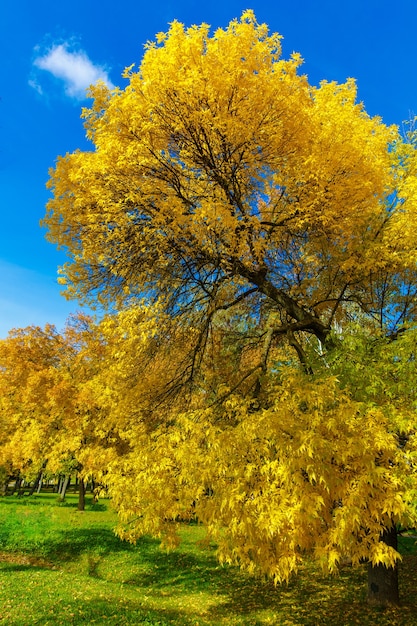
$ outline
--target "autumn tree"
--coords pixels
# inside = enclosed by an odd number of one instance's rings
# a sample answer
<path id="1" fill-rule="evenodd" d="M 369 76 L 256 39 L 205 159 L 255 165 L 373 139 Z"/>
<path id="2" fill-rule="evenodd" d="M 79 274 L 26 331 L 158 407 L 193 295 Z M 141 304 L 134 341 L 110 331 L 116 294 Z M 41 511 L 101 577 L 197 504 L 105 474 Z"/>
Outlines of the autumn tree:
<path id="1" fill-rule="evenodd" d="M 58 384 L 57 367 L 59 363 L 59 356 L 62 346 L 61 338 L 54 326 L 46 325 L 43 329 L 35 326 L 22 329 L 11 330 L 8 337 L 0 341 L 0 420 L 2 431 L 0 450 L 0 464 L 8 468 L 11 473 L 18 471 L 27 476 L 33 477 L 44 467 L 48 452 L 59 428 L 59 417 L 49 409 L 49 392 Z"/>
<path id="2" fill-rule="evenodd" d="M 81 313 L 69 318 L 63 332 L 59 333 L 54 326 L 46 325 L 44 329 L 35 326 L 11 331 L 8 337 L 0 341 L 0 424 L 3 436 L 0 445 L 0 464 L 32 479 L 47 467 L 49 473 L 72 472 L 78 476 L 80 484 L 80 507 L 82 508 L 84 478 L 92 475 L 105 454 L 105 450 L 111 446 L 109 433 L 104 430 L 103 411 L 97 403 L 94 388 L 94 377 L 101 365 L 102 344 L 100 335 L 92 318 Z M 104 451 L 97 455 L 97 449 Z"/>
<path id="3" fill-rule="evenodd" d="M 398 524 L 416 522 L 410 496 L 414 478 L 414 414 L 404 407 L 397 391 L 373 396 L 354 368 L 339 370 L 351 323 L 357 323 L 371 343 L 385 339 L 400 347 L 399 337 L 412 331 L 416 313 L 416 175 L 415 138 L 412 132 L 405 141 L 396 129 L 369 115 L 357 100 L 355 82 L 311 84 L 299 71 L 302 60 L 298 54 L 281 59 L 281 41 L 249 11 L 212 35 L 207 24 L 186 29 L 178 21 L 147 46 L 139 69 L 126 69 L 127 88 L 109 91 L 102 83 L 91 88 L 94 105 L 82 113 L 94 151 L 78 152 L 59 158 L 49 183 L 53 194 L 44 222 L 49 240 L 68 250 L 70 259 L 60 272 L 67 296 L 122 309 L 141 300 L 160 325 L 153 336 L 155 387 L 132 381 L 139 403 L 150 410 L 133 412 L 128 434 L 131 453 L 114 465 L 113 496 L 126 519 L 137 518 L 131 532 L 171 532 L 167 519 L 186 515 L 191 505 L 219 543 L 221 557 L 267 573 L 279 581 L 288 577 L 306 552 L 311 552 L 332 572 L 343 556 L 370 561 L 370 598 L 376 601 L 397 600 L 395 567 L 398 557 L 393 540 Z M 377 378 L 398 384 L 391 374 L 397 360 L 380 358 Z M 114 347 L 113 368 L 132 367 L 133 354 Z M 123 337 L 147 343 L 150 339 L 134 324 L 125 326 Z M 380 572 L 392 575 L 385 587 L 378 578 Z M 122 487 L 130 491 L 129 501 L 120 496 Z M 166 403 L 181 391 L 183 400 Z M 411 348 L 403 363 L 414 362 Z"/>

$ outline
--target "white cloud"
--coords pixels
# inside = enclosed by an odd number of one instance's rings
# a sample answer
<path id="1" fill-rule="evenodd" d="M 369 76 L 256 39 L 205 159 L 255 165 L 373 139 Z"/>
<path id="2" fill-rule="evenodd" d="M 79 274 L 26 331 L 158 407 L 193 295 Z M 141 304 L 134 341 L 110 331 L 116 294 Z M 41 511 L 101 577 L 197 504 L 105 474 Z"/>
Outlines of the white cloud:
<path id="1" fill-rule="evenodd" d="M 35 67 L 48 72 L 58 79 L 63 81 L 65 89 L 65 93 L 70 97 L 76 99 L 81 100 L 86 98 L 86 90 L 92 85 L 102 80 L 110 89 L 114 88 L 106 70 L 101 66 L 94 64 L 83 50 L 71 51 L 68 43 L 62 43 L 53 45 L 44 55 L 36 57 L 34 61 Z M 40 93 L 43 92 L 38 80 L 32 79 L 29 84 Z"/>
<path id="2" fill-rule="evenodd" d="M 30 79 L 29 81 L 29 85 L 34 89 L 41 95 L 43 95 L 43 91 L 41 85 L 34 79 Z"/>

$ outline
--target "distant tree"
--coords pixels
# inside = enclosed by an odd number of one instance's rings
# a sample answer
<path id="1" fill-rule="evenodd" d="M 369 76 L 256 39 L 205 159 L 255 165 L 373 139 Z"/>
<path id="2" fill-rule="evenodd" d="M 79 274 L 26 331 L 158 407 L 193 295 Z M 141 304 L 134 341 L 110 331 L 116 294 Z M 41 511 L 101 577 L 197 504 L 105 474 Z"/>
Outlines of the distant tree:
<path id="1" fill-rule="evenodd" d="M 12 330 L 7 338 L 0 341 L 0 409 L 2 434 L 0 448 L 1 464 L 9 468 L 9 472 L 19 471 L 33 478 L 44 466 L 47 454 L 59 428 L 59 415 L 48 409 L 49 401 L 49 391 L 56 385 L 60 352 L 62 348 L 62 341 L 54 326 L 48 325 L 43 329 L 34 326 L 23 329 Z"/>
<path id="2" fill-rule="evenodd" d="M 107 435 L 99 423 L 100 411 L 94 400 L 90 387 L 90 382 L 100 366 L 100 344 L 92 318 L 80 314 L 69 319 L 63 333 L 59 334 L 53 326 L 31 327 L 11 331 L 6 339 L 0 341 L 0 422 L 3 436 L 0 445 L 0 465 L 19 471 L 32 481 L 35 490 L 44 470 L 48 465 L 48 472 L 67 473 L 71 470 L 82 475 L 93 472 L 88 460 L 94 456 L 89 446 L 97 445 Z M 80 489 L 80 502 L 84 503 L 84 492 Z"/>

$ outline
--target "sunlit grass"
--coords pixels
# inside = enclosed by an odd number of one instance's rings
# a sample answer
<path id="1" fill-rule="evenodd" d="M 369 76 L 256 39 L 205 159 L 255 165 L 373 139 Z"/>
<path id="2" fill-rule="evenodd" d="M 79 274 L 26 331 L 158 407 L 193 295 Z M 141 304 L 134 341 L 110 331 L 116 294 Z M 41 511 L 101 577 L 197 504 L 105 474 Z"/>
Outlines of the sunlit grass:
<path id="1" fill-rule="evenodd" d="M 250 578 L 234 568 L 220 566 L 215 559 L 214 550 L 197 548 L 196 542 L 204 533 L 197 525 L 183 526 L 183 542 L 177 551 L 168 554 L 160 550 L 157 541 L 147 538 L 140 540 L 136 547 L 121 541 L 114 535 L 115 515 L 100 502 L 97 506 L 88 502 L 86 512 L 77 512 L 75 496 L 70 495 L 62 506 L 52 494 L 41 494 L 30 498 L 0 498 L 0 623 L 17 626 L 82 624 L 137 625 L 219 625 L 348 626 L 353 624 L 386 626 L 390 625 L 409 626 L 417 625 L 417 558 L 414 553 L 414 539 L 402 539 L 401 594 L 404 602 L 400 609 L 377 609 L 366 606 L 366 573 L 364 568 L 354 569 L 346 566 L 337 578 L 327 579 L 310 564 L 287 586 L 274 588 L 272 584 Z"/>

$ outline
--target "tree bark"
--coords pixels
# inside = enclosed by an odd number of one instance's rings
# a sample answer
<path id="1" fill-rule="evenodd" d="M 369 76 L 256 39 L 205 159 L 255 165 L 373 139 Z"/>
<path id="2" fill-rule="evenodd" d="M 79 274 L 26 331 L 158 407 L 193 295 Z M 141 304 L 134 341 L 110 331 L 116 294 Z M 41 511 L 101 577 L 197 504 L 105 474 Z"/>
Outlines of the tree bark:
<path id="1" fill-rule="evenodd" d="M 299 330 L 305 330 L 314 334 L 320 341 L 324 345 L 330 346 L 330 328 L 323 323 L 318 317 L 300 305 L 283 290 L 276 287 L 273 283 L 266 279 L 264 272 L 250 269 L 237 259 L 234 259 L 234 265 L 239 274 L 258 287 L 258 290 L 284 309 L 289 316 L 300 324 Z"/>
<path id="2" fill-rule="evenodd" d="M 10 479 L 9 475 L 7 475 L 2 483 L 1 490 L 1 494 L 4 496 L 6 496 L 8 491 L 9 479 Z"/>
<path id="3" fill-rule="evenodd" d="M 399 604 L 398 573 L 398 566 L 391 568 L 387 568 L 384 564 L 374 565 L 368 563 L 368 603 L 386 606 Z M 394 524 L 390 529 L 386 529 L 381 536 L 381 541 L 397 550 L 397 530 Z"/>
<path id="4" fill-rule="evenodd" d="M 81 477 L 79 480 L 79 489 L 78 510 L 80 511 L 84 511 L 85 509 L 85 493 L 86 489 L 84 480 Z"/>
<path id="5" fill-rule="evenodd" d="M 42 488 L 43 481 L 43 477 L 44 479 L 43 472 L 40 477 L 40 478 L 37 488 L 37 493 L 40 493 Z"/>
<path id="6" fill-rule="evenodd" d="M 15 482 L 14 483 L 11 491 L 10 494 L 11 495 L 13 496 L 15 493 L 20 487 L 21 481 L 21 479 L 19 475 L 18 474 L 15 478 Z"/>
<path id="7" fill-rule="evenodd" d="M 53 487 L 53 493 L 60 493 L 61 483 L 61 475 L 58 475 L 58 476 L 55 483 Z"/>
<path id="8" fill-rule="evenodd" d="M 62 484 L 60 494 L 60 498 L 63 502 L 65 500 L 66 492 L 68 487 L 70 483 L 71 476 L 70 474 L 65 476 L 65 479 Z"/>
<path id="9" fill-rule="evenodd" d="M 36 490 L 38 494 L 39 493 L 41 488 L 44 468 L 45 470 L 47 463 L 48 462 L 44 462 L 37 475 L 30 489 L 29 496 L 33 495 Z"/>

